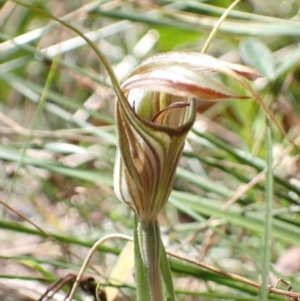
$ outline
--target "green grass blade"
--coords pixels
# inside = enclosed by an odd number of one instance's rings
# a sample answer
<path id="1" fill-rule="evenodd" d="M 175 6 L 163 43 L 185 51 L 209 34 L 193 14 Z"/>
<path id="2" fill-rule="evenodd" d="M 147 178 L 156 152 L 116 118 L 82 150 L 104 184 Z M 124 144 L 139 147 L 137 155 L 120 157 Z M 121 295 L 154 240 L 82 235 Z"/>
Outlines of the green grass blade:
<path id="1" fill-rule="evenodd" d="M 218 22 L 219 18 L 210 17 L 206 15 L 205 18 L 201 18 L 201 16 L 197 15 L 184 21 L 180 20 L 185 18 L 180 18 L 180 12 L 178 11 L 169 13 L 172 18 L 167 18 L 162 14 L 143 14 L 132 12 L 119 12 L 99 9 L 94 12 L 95 15 L 110 17 L 118 19 L 124 19 L 154 25 L 159 25 L 168 27 L 195 31 L 212 30 Z M 232 20 L 225 20 L 220 28 L 220 32 L 238 35 L 247 34 L 247 35 L 278 36 L 284 35 L 287 36 L 300 36 L 300 27 L 299 23 L 291 21 L 286 21 L 281 19 L 280 21 L 267 22 Z M 168 11 L 164 12 L 168 14 Z"/>
<path id="2" fill-rule="evenodd" d="M 266 204 L 266 212 L 264 228 L 264 242 L 262 262 L 263 271 L 262 275 L 262 279 L 261 300 L 266 301 L 268 298 L 268 290 L 270 267 L 271 261 L 272 239 L 272 220 L 273 198 L 273 172 L 272 163 L 273 165 L 272 155 L 273 151 L 271 133 L 271 128 L 269 119 L 267 119 L 266 126 L 267 126 L 266 135 L 266 142 L 267 156 L 266 161 L 267 165 L 266 184 L 265 200 Z"/>
<path id="3" fill-rule="evenodd" d="M 18 171 L 19 171 L 23 164 L 23 160 L 26 152 L 29 146 L 29 144 L 32 138 L 32 134 L 33 130 L 37 125 L 39 119 L 44 108 L 44 105 L 46 101 L 47 95 L 49 92 L 51 83 L 52 83 L 56 71 L 57 65 L 55 61 L 54 61 L 48 73 L 44 88 L 41 92 L 41 95 L 37 109 L 33 117 L 33 119 L 29 134 L 26 139 L 23 150 L 22 150 L 20 158 L 17 168 L 12 180 L 5 199 L 5 203 L 8 203 L 9 200 L 13 191 L 18 175 Z M 2 214 L 1 212 L 2 218 L 4 218 L 6 212 L 6 208 L 2 208 Z"/>
<path id="4" fill-rule="evenodd" d="M 200 197 L 187 193 L 177 191 L 173 191 L 171 195 L 170 202 L 176 206 L 178 202 L 193 211 L 206 216 L 213 216 L 226 219 L 229 222 L 233 224 L 255 232 L 261 235 L 263 232 L 263 227 L 265 220 L 265 216 L 264 212 L 258 211 L 245 211 L 242 206 L 234 205 L 225 211 L 222 208 L 223 203 L 215 199 L 215 200 Z M 278 239 L 287 243 L 295 244 L 300 243 L 299 232 L 299 226 L 276 218 L 273 218 L 273 236 Z M 289 232 L 289 235 L 285 234 Z"/>
<path id="5" fill-rule="evenodd" d="M 31 227 L 29 227 L 25 226 L 20 223 L 8 222 L 4 221 L 0 221 L 0 228 L 3 229 L 10 231 L 27 234 L 34 235 L 38 237 L 49 238 L 53 237 L 54 238 L 58 241 L 67 244 L 72 244 L 82 246 L 89 248 L 90 248 L 94 245 L 94 241 L 87 241 L 80 239 L 76 237 L 59 235 L 48 231 L 47 235 L 44 233 Z M 97 249 L 102 252 L 107 252 L 117 255 L 121 252 L 118 249 L 105 246 L 101 246 Z"/>

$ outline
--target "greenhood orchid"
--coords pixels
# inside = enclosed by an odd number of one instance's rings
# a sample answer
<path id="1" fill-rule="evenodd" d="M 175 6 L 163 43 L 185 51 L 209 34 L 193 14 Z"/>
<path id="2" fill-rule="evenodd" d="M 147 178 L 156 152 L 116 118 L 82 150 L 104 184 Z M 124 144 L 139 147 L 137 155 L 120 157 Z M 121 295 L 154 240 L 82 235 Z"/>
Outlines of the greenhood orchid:
<path id="1" fill-rule="evenodd" d="M 211 76 L 215 73 L 223 73 L 240 81 L 243 76 L 252 79 L 259 76 L 255 71 L 247 67 L 226 63 L 205 54 L 189 53 L 169 53 L 157 55 L 146 60 L 136 67 L 121 86 L 124 95 L 120 94 L 116 107 L 116 121 L 118 140 L 114 176 L 114 187 L 116 195 L 134 211 L 136 217 L 134 231 L 135 261 L 138 301 L 142 300 L 153 301 L 175 300 L 170 271 L 161 241 L 159 228 L 157 220 L 159 214 L 164 207 L 170 195 L 176 170 L 182 151 L 186 136 L 195 121 L 197 105 L 197 99 L 215 101 L 230 98 L 249 98 L 236 94 Z"/>
<path id="2" fill-rule="evenodd" d="M 118 152 L 115 167 L 115 191 L 119 199 L 123 201 L 130 206 L 140 220 L 144 221 L 155 220 L 167 201 L 170 194 L 176 169 L 182 150 L 186 136 L 194 122 L 196 114 L 196 98 L 212 101 L 231 98 L 247 98 L 247 97 L 236 94 L 212 77 L 213 73 L 219 72 L 236 77 L 241 75 L 253 79 L 259 75 L 249 67 L 227 63 L 205 54 L 191 53 L 174 53 L 158 54 L 146 60 L 136 67 L 124 82 L 121 87 L 127 99 L 127 103 L 117 102 L 116 115 L 118 138 Z"/>

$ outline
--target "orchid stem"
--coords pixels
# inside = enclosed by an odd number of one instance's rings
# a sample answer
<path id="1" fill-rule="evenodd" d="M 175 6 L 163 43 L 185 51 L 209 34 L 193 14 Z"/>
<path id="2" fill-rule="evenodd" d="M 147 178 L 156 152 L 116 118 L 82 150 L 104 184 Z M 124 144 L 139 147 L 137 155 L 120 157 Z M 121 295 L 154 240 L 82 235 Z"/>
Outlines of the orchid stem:
<path id="1" fill-rule="evenodd" d="M 159 226 L 157 220 L 152 221 L 138 221 L 138 234 L 139 246 L 142 259 L 148 275 L 148 279 L 151 301 L 163 301 L 162 285 L 160 269 L 160 254 L 161 242 Z"/>

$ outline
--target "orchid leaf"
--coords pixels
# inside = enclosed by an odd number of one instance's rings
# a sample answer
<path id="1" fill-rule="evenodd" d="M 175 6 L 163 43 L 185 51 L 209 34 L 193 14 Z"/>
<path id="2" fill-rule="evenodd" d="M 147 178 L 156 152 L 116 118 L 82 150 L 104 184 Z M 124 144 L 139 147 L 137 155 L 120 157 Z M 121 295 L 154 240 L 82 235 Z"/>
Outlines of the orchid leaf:
<path id="1" fill-rule="evenodd" d="M 292 50 L 287 53 L 280 61 L 277 65 L 275 69 L 275 78 L 277 78 L 287 71 L 297 67 L 299 65 L 300 57 L 300 43 L 298 43 L 297 46 L 292 48 Z"/>
<path id="2" fill-rule="evenodd" d="M 257 69 L 262 74 L 269 79 L 273 81 L 275 74 L 274 70 L 275 68 L 275 64 L 273 56 L 271 52 L 266 45 L 259 40 L 254 38 L 248 38 L 243 40 L 240 44 L 240 50 L 241 56 L 244 62 Z"/>

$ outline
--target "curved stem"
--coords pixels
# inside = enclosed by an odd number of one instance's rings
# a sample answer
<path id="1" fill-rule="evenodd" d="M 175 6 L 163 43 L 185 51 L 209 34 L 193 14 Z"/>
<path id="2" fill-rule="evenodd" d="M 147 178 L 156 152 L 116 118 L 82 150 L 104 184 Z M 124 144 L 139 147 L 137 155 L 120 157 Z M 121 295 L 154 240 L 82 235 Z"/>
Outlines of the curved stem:
<path id="1" fill-rule="evenodd" d="M 126 235 L 121 234 L 117 233 L 113 233 L 115 234 L 110 234 L 103 237 L 97 241 L 89 251 L 88 254 L 85 259 L 77 276 L 74 284 L 68 298 L 67 297 L 67 301 L 69 301 L 73 300 L 73 297 L 78 287 L 82 277 L 93 255 L 96 251 L 99 246 L 106 241 L 113 238 L 119 238 L 128 240 L 132 240 L 132 238 Z"/>
<path id="2" fill-rule="evenodd" d="M 224 12 L 215 25 L 204 45 L 201 51 L 202 53 L 206 53 L 211 42 L 214 37 L 218 31 L 223 22 L 226 18 L 230 12 L 241 0 L 235 0 Z"/>
<path id="3" fill-rule="evenodd" d="M 138 221 L 137 229 L 138 237 L 138 243 L 141 255 L 148 277 L 149 288 L 151 297 L 151 301 L 163 301 L 162 285 L 160 269 L 160 253 L 161 243 L 160 232 L 157 220 L 152 221 Z"/>

